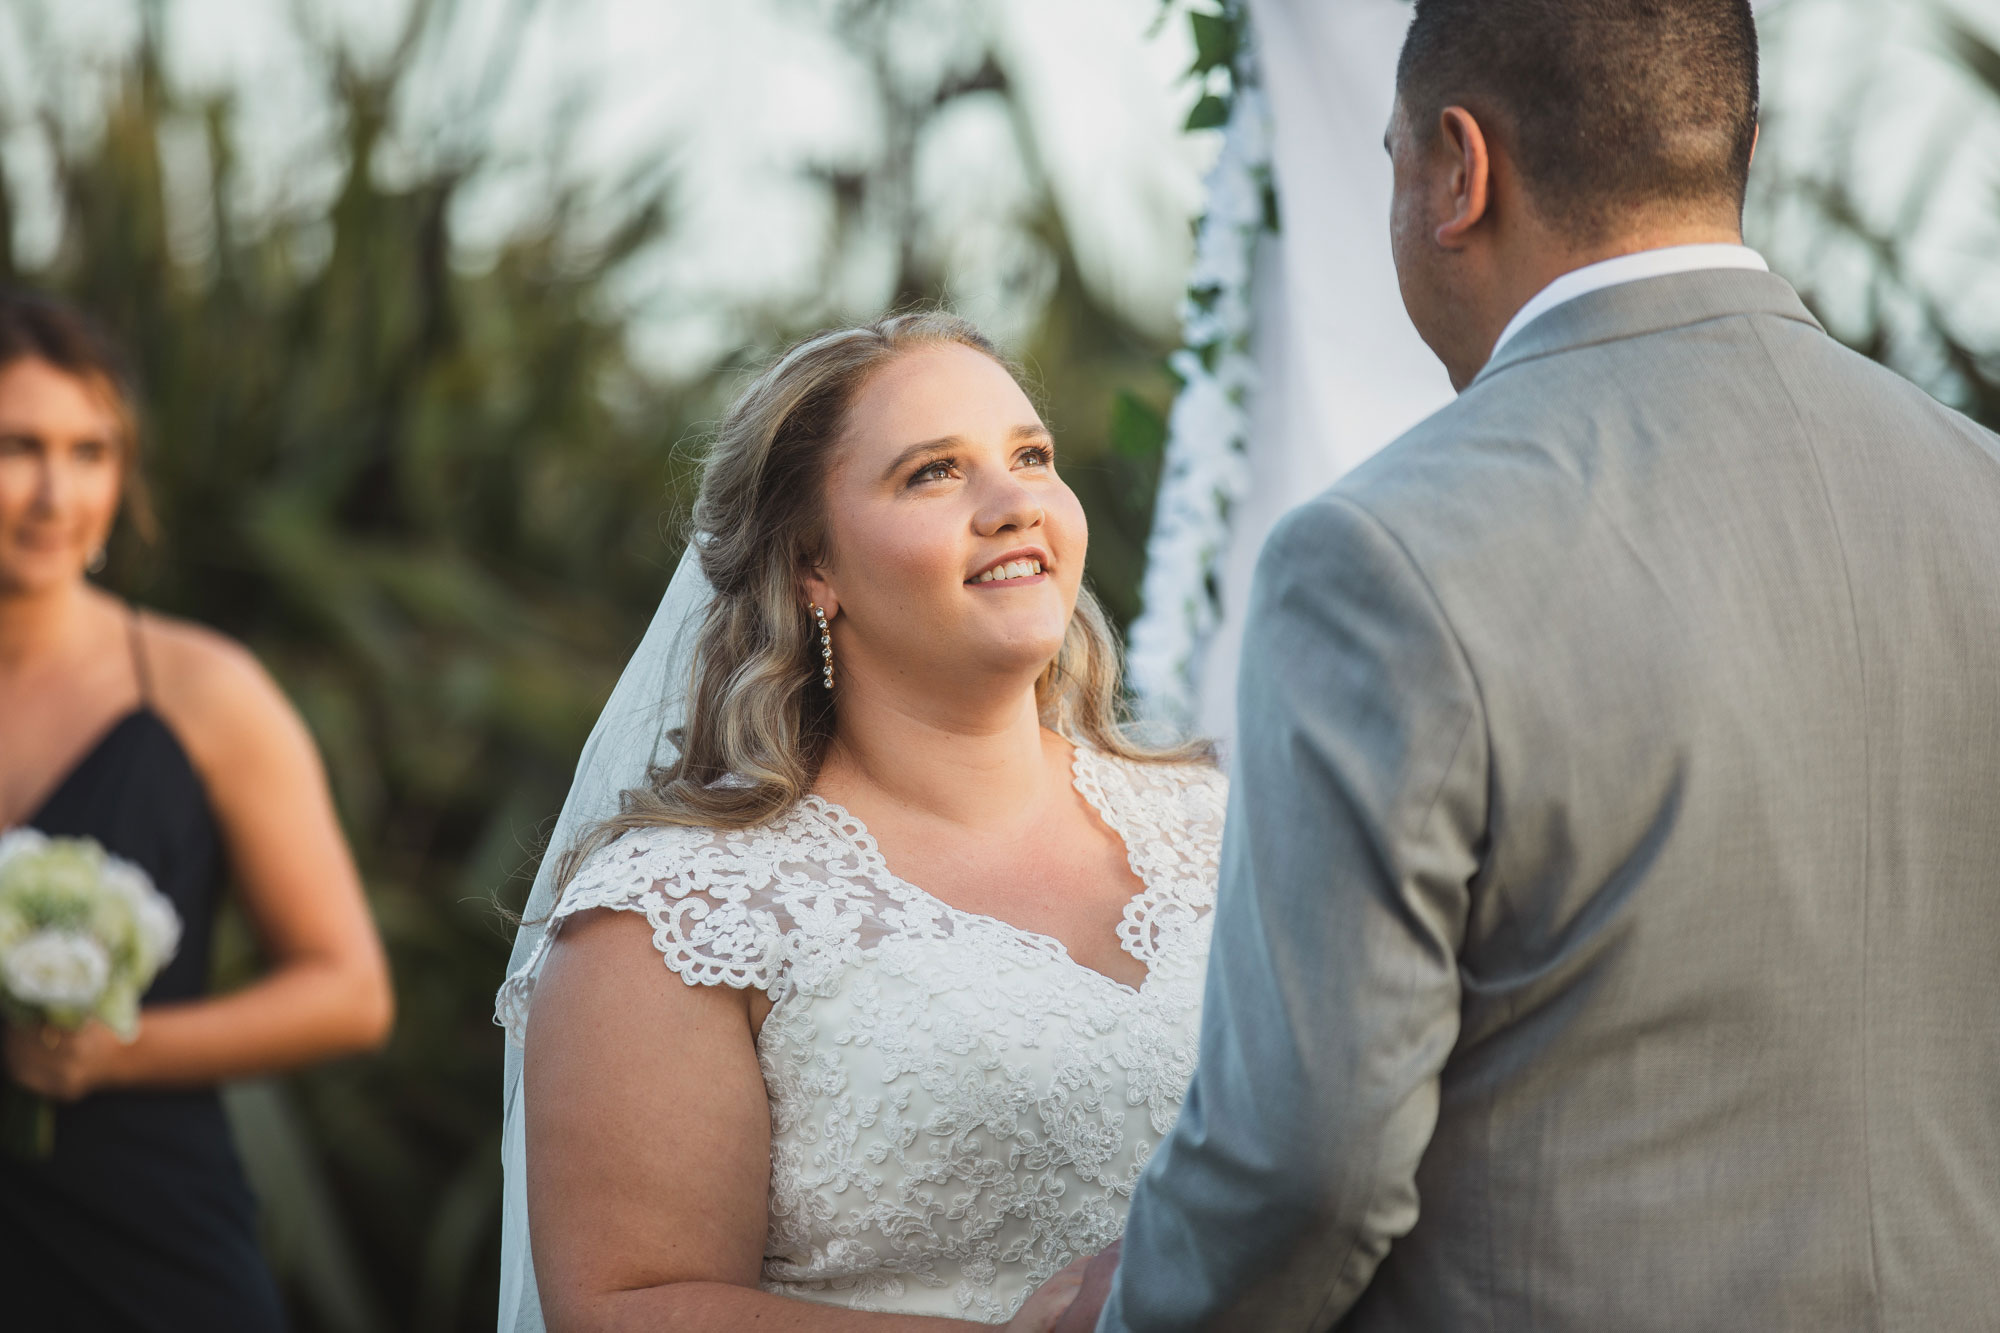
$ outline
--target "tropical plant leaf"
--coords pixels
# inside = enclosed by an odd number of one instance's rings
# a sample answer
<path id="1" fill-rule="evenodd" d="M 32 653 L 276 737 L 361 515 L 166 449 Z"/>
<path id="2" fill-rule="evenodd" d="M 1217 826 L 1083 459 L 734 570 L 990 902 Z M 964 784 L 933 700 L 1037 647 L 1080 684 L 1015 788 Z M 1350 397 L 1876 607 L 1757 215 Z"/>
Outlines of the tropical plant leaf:
<path id="1" fill-rule="evenodd" d="M 266 1079 L 226 1087 L 223 1100 L 248 1174 L 263 1203 L 262 1214 L 267 1250 L 275 1267 L 303 1297 L 314 1323 L 329 1333 L 374 1333 L 388 1325 L 387 1317 L 350 1244 L 340 1212 L 303 1124 L 280 1085 Z"/>
<path id="2" fill-rule="evenodd" d="M 1201 97 L 1192 108 L 1184 124 L 1184 130 L 1191 131 L 1222 128 L 1228 121 L 1229 105 L 1223 98 L 1214 94 L 1208 94 Z"/>
<path id="3" fill-rule="evenodd" d="M 1240 24 L 1229 14 L 1192 11 L 1189 16 L 1196 54 L 1190 73 L 1199 75 L 1218 68 L 1232 68 L 1238 53 L 1241 35 Z"/>

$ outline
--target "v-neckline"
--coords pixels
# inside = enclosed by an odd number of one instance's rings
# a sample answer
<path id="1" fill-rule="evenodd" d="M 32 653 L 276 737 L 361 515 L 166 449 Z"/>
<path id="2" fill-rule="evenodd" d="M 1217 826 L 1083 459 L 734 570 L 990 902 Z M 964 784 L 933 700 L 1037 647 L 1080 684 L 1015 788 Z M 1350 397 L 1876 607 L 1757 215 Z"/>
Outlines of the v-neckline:
<path id="1" fill-rule="evenodd" d="M 1045 945 L 1062 960 L 1133 998 L 1143 995 L 1155 974 L 1154 964 L 1128 947 L 1121 933 L 1114 927 L 1118 947 L 1143 965 L 1146 973 L 1135 987 L 1077 959 L 1063 939 L 986 914 L 958 907 L 893 871 L 865 822 L 845 806 L 814 793 L 805 797 L 805 804 L 816 809 L 841 838 L 857 848 L 892 885 L 958 918 L 991 926 L 1023 939 Z M 1140 885 L 1121 908 L 1120 925 L 1131 919 L 1134 909 L 1154 893 L 1155 887 L 1139 864 L 1125 830 L 1112 817 L 1110 810 L 1092 799 L 1084 787 L 1084 767 L 1094 751 L 1073 742 L 1069 784 L 1114 835 L 1125 852 L 1125 864 Z"/>
<path id="2" fill-rule="evenodd" d="M 101 730 L 94 742 L 72 761 L 15 824 L 0 827 L 35 827 L 62 796 L 109 746 L 113 738 L 151 711 L 149 704 L 140 703 L 117 716 Z"/>

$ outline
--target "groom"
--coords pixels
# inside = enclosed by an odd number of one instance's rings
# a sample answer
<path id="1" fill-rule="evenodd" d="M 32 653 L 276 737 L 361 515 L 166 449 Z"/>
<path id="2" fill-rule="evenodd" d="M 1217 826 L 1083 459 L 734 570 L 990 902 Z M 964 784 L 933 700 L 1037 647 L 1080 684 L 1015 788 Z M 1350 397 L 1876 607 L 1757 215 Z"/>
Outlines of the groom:
<path id="1" fill-rule="evenodd" d="M 1102 1263 L 1070 1317 L 1109 1330 L 1549 1330 L 1559 1332 L 1990 1329 L 2000 1317 L 2000 441 L 1831 339 L 1738 235 L 1756 122 L 1756 39 L 1748 0 L 1416 0 L 1392 128 L 1395 258 L 1410 315 L 1463 392 L 1456 402 L 1280 525 L 1261 558 L 1242 656 L 1239 741 L 1198 1068 L 1180 1121 L 1144 1173 L 1115 1275 Z"/>

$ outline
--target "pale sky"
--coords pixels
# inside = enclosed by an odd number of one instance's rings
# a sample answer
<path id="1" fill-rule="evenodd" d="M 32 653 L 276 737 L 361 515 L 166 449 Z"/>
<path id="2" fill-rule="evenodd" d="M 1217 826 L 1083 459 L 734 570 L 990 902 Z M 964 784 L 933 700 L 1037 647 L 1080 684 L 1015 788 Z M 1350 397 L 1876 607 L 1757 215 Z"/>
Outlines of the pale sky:
<path id="1" fill-rule="evenodd" d="M 532 8 L 516 77 L 499 106 L 497 142 L 522 145 L 524 160 L 554 137 L 565 98 L 580 105 L 562 159 L 578 177 L 610 181 L 641 167 L 667 165 L 678 182 L 680 236 L 653 262 L 634 266 L 632 299 L 648 312 L 639 336 L 648 358 L 670 367 L 693 367 L 729 340 L 723 315 L 749 302 L 781 307 L 814 295 L 825 219 L 821 193 L 796 175 L 802 160 L 839 164 L 865 158 L 876 140 L 863 74 L 826 29 L 820 0 L 730 0 L 723 4 L 642 0 L 562 0 L 528 7 L 511 0 L 462 0 L 445 50 L 429 53 L 419 102 L 399 109 L 410 124 L 459 124 L 486 52 Z M 1179 132 L 1192 92 L 1179 78 L 1191 57 L 1183 17 L 1158 25 L 1159 0 L 914 0 L 938 43 L 987 30 L 1010 66 L 1088 281 L 1144 327 L 1172 331 L 1210 137 Z M 187 86 L 236 88 L 244 104 L 242 158 L 264 204 L 281 184 L 295 193 L 330 192 L 336 176 L 325 147 L 333 134 L 319 90 L 306 81 L 288 0 L 167 0 L 170 74 Z M 927 208 L 950 236 L 955 301 L 1005 334 L 1023 315 L 988 275 L 1007 266 L 1005 217 L 1027 192 L 1000 109 L 971 103 L 943 127 L 922 171 Z M 55 38 L 80 107 L 92 104 L 82 72 L 131 41 L 138 29 L 136 0 L 16 0 L 0 17 L 0 85 L 14 83 L 5 23 L 40 13 Z M 502 170 L 466 194 L 454 230 L 473 255 L 546 197 L 545 179 Z M 364 58 L 385 51 L 409 0 L 308 0 L 297 8 Z M 34 209 L 46 169 L 17 135 L 6 165 L 29 206 L 19 237 L 31 254 L 53 242 L 52 218 Z M 183 199 L 185 243 L 199 252 L 204 200 Z M 862 271 L 848 300 L 857 308 L 881 299 Z M 203 151 L 197 134 L 168 134 L 168 153 Z M 912 62 L 924 61 L 922 24 L 912 36 Z M 397 171 L 393 147 L 376 170 Z"/>

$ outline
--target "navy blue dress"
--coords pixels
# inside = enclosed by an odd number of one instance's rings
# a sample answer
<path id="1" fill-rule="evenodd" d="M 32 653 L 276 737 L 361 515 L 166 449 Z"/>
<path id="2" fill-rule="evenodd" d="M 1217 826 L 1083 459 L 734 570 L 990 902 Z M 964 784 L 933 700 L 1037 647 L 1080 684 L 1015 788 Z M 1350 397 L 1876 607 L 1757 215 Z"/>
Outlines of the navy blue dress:
<path id="1" fill-rule="evenodd" d="M 0 1150 L 0 1326 L 46 1333 L 274 1331 L 284 1328 L 278 1293 L 257 1246 L 255 1205 L 215 1088 L 195 1090 L 120 1090 L 97 1093 L 57 1109 L 54 1157 L 45 1162 L 22 1161 Z M 196 999 L 207 991 L 212 931 L 223 861 L 218 830 L 201 780 L 167 724 L 142 700 L 71 770 L 27 823 L 52 836 L 88 836 L 144 869 L 174 904 L 184 924 L 181 948 L 143 999 L 146 1004 Z M 135 635 L 135 662 L 145 697 L 144 661 Z"/>

